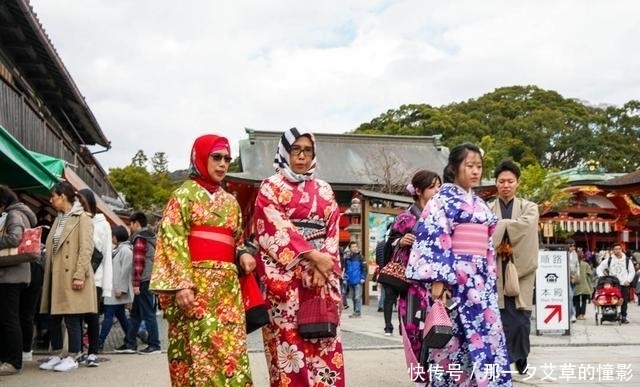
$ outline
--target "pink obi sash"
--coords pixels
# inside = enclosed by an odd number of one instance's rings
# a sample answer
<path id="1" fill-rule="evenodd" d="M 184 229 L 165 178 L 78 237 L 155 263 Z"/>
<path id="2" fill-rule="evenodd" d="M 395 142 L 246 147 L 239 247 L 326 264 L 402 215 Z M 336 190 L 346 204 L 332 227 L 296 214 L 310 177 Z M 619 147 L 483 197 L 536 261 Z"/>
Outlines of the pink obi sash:
<path id="1" fill-rule="evenodd" d="M 231 232 L 228 228 L 209 226 L 192 226 L 190 232 L 188 239 L 189 250 L 192 262 L 212 260 L 231 262 L 235 261 L 235 242 Z"/>
<path id="2" fill-rule="evenodd" d="M 488 240 L 488 226 L 481 224 L 467 223 L 463 223 L 455 226 L 455 227 L 452 237 L 452 249 L 456 255 L 476 255 L 487 256 Z"/>

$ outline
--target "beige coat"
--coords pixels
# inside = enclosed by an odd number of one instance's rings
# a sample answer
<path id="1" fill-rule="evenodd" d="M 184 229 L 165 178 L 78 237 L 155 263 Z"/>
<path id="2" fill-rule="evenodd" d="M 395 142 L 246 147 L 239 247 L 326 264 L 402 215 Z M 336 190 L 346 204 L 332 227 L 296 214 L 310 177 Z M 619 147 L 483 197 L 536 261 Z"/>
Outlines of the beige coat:
<path id="1" fill-rule="evenodd" d="M 514 200 L 511 219 L 502 219 L 498 198 L 489 205 L 499 219 L 493 238 L 494 248 L 500 244 L 504 236 L 505 231 L 507 231 L 514 253 L 514 262 L 518 271 L 520 291 L 520 295 L 516 300 L 516 308 L 521 309 L 531 310 L 536 271 L 538 264 L 538 250 L 539 246 L 538 235 L 538 227 L 539 215 L 538 206 L 534 203 L 524 199 L 515 197 Z M 503 280 L 498 280 L 499 307 L 504 308 Z M 498 270 L 498 278 L 503 278 L 501 262 L 497 262 Z"/>
<path id="2" fill-rule="evenodd" d="M 41 313 L 50 313 L 54 315 L 65 314 L 97 313 L 97 294 L 90 260 L 93 249 L 93 225 L 92 220 L 84 211 L 72 210 L 61 234 L 58 249 L 52 257 L 53 245 L 53 237 L 61 216 L 55 220 L 46 242 L 46 258 L 42 299 L 40 309 Z M 80 290 L 72 289 L 73 279 L 84 279 L 84 287 Z"/>

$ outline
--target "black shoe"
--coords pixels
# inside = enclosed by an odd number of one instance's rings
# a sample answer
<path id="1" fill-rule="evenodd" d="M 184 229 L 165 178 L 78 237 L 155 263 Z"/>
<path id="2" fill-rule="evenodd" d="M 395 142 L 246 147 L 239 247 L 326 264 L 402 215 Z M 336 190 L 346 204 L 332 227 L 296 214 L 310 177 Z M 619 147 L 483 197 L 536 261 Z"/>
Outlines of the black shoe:
<path id="1" fill-rule="evenodd" d="M 114 349 L 115 352 L 118 353 L 128 354 L 132 354 L 136 353 L 136 349 L 131 347 L 129 347 L 126 343 Z"/>
<path id="2" fill-rule="evenodd" d="M 343 308 L 345 310 L 349 309 L 349 305 L 344 305 Z"/>
<path id="3" fill-rule="evenodd" d="M 383 308 L 379 308 L 378 307 L 377 312 L 383 312 L 384 311 Z"/>
<path id="4" fill-rule="evenodd" d="M 515 366 L 519 374 L 522 375 L 526 374 L 527 368 L 528 367 L 527 360 L 526 358 L 522 359 L 519 359 L 515 361 Z"/>
<path id="5" fill-rule="evenodd" d="M 160 347 L 152 346 L 150 345 L 136 353 L 146 355 L 153 354 L 159 354 L 162 352 L 161 351 Z"/>
<path id="6" fill-rule="evenodd" d="M 626 318 L 622 318 L 624 319 L 621 319 L 621 324 L 629 324 L 629 322 Z"/>

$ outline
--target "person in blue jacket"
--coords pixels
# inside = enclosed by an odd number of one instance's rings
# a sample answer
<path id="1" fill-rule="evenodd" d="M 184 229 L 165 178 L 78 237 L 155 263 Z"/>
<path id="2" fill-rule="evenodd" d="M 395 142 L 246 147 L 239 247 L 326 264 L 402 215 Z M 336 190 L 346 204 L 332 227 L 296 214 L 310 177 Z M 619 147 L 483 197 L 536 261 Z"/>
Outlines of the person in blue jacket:
<path id="1" fill-rule="evenodd" d="M 351 241 L 348 246 L 348 250 L 345 255 L 344 262 L 344 281 L 346 282 L 347 288 L 345 294 L 350 293 L 352 297 L 354 306 L 353 314 L 348 317 L 361 317 L 361 314 L 363 289 L 368 269 L 367 264 L 360 252 L 357 242 Z"/>

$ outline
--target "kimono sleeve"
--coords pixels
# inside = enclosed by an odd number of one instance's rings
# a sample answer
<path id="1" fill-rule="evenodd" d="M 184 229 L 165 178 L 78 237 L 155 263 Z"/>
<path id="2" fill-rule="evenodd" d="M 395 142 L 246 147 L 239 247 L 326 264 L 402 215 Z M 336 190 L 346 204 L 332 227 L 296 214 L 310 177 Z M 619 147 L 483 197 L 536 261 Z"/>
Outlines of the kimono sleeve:
<path id="1" fill-rule="evenodd" d="M 416 239 L 410 253 L 405 276 L 410 279 L 428 282 L 444 282 L 452 285 L 456 283 L 456 277 L 454 269 L 454 256 L 451 245 L 452 221 L 448 218 L 443 199 L 434 197 L 427 204 L 418 225 L 416 232 Z"/>
<path id="2" fill-rule="evenodd" d="M 187 239 L 187 232 L 190 222 L 188 198 L 177 191 L 172 196 L 165 207 L 159 227 L 150 288 L 155 291 L 175 291 L 195 287 Z"/>

